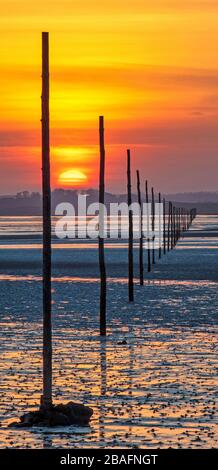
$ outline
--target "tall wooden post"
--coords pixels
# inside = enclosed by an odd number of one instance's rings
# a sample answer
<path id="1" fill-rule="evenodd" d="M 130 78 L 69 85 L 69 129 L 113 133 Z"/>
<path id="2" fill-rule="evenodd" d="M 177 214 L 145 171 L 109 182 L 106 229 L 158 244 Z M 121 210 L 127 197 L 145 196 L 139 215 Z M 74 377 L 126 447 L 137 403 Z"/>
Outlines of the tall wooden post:
<path id="1" fill-rule="evenodd" d="M 163 253 L 166 254 L 166 205 L 165 198 L 163 198 Z"/>
<path id="2" fill-rule="evenodd" d="M 138 202 L 140 210 L 139 221 L 140 232 L 139 245 L 139 269 L 140 285 L 143 285 L 144 281 L 143 272 L 143 222 L 142 203 L 141 198 L 140 181 L 140 177 L 138 169 L 137 171 L 137 186 Z"/>
<path id="3" fill-rule="evenodd" d="M 185 230 L 185 221 L 186 217 L 185 212 L 185 208 L 183 208 L 183 234 Z"/>
<path id="4" fill-rule="evenodd" d="M 52 337 L 51 306 L 51 200 L 50 177 L 50 144 L 49 121 L 49 34 L 43 31 L 42 36 L 42 121 L 42 183 L 43 205 L 43 394 L 41 398 L 41 406 L 44 408 L 48 408 L 52 406 Z"/>
<path id="5" fill-rule="evenodd" d="M 106 333 L 106 269 L 105 265 L 104 244 L 104 207 L 105 185 L 105 158 L 104 135 L 104 117 L 100 115 L 99 120 L 99 134 L 100 156 L 100 163 L 99 186 L 99 236 L 98 240 L 99 244 L 99 259 L 100 281 L 100 335 L 105 337 Z"/>
<path id="6" fill-rule="evenodd" d="M 152 271 L 151 270 L 151 265 L 150 248 L 150 216 L 148 204 L 149 204 L 148 191 L 148 183 L 147 179 L 145 185 L 146 197 L 147 215 L 147 256 L 148 268 L 148 272 Z"/>
<path id="7" fill-rule="evenodd" d="M 167 247 L 167 251 L 169 251 L 171 246 L 171 203 L 169 200 L 168 207 L 168 232 Z"/>
<path id="8" fill-rule="evenodd" d="M 173 249 L 174 234 L 173 227 L 173 206 L 171 201 L 170 204 L 170 211 L 171 227 L 171 249 Z"/>
<path id="9" fill-rule="evenodd" d="M 176 208 L 177 207 L 173 206 L 173 244 L 174 248 L 176 244 Z"/>
<path id="10" fill-rule="evenodd" d="M 158 198 L 159 204 L 159 260 L 161 257 L 162 252 L 161 243 L 162 239 L 161 234 L 161 215 L 160 210 L 161 198 L 161 194 L 159 191 L 159 200 Z"/>
<path id="11" fill-rule="evenodd" d="M 178 237 L 180 240 L 181 234 L 181 209 L 179 206 L 178 215 Z"/>
<path id="12" fill-rule="evenodd" d="M 178 208 L 177 215 L 178 220 L 177 223 L 177 241 L 179 240 L 180 236 L 180 208 Z"/>
<path id="13" fill-rule="evenodd" d="M 173 206 L 173 226 L 174 242 L 174 246 L 176 246 L 176 208 L 177 207 Z"/>
<path id="14" fill-rule="evenodd" d="M 155 237 L 154 233 L 155 229 L 155 207 L 154 194 L 154 190 L 152 186 L 151 190 L 152 196 L 152 229 L 153 233 L 152 242 L 152 264 L 155 264 L 155 246 L 154 248 L 155 241 Z"/>
<path id="15" fill-rule="evenodd" d="M 128 203 L 129 213 L 128 211 L 129 217 L 129 233 L 128 254 L 129 276 L 128 282 L 129 298 L 130 302 L 134 301 L 133 282 L 133 215 L 131 207 L 132 202 L 131 187 L 131 160 L 130 151 L 128 148 L 127 153 L 127 185 Z"/>
<path id="16" fill-rule="evenodd" d="M 177 244 L 178 238 L 178 210 L 175 206 L 175 245 Z"/>

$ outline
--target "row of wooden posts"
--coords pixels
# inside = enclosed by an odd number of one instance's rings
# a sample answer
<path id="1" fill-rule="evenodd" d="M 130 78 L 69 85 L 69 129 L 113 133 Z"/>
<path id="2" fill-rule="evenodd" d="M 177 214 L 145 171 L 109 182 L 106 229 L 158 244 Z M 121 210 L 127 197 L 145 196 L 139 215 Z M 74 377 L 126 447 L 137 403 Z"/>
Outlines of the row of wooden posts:
<path id="1" fill-rule="evenodd" d="M 158 203 L 163 205 L 163 244 L 159 240 L 158 257 L 159 259 L 169 251 L 175 247 L 179 239 L 182 235 L 189 227 L 195 217 L 196 213 L 195 209 L 188 210 L 180 207 L 175 207 L 171 201 L 168 202 L 168 208 L 165 198 L 162 199 L 160 191 L 158 194 Z M 140 209 L 139 220 L 139 230 L 140 234 L 139 239 L 139 282 L 142 287 L 144 283 L 144 243 L 146 240 L 147 246 L 147 271 L 151 273 L 152 265 L 156 264 L 155 255 L 155 202 L 154 187 L 151 188 L 151 218 L 152 238 L 145 238 L 143 231 L 143 220 L 142 199 L 139 170 L 136 171 L 137 181 L 137 188 L 138 204 Z M 132 203 L 131 166 L 131 154 L 130 149 L 127 149 L 127 201 L 129 209 L 128 214 L 128 292 L 129 303 L 134 301 L 134 270 L 133 247 L 134 238 L 133 235 L 133 211 L 131 207 Z M 104 238 L 99 235 L 99 257 L 100 279 L 100 336 L 106 336 L 106 284 L 106 271 L 104 249 Z M 99 189 L 99 203 L 104 205 L 105 181 L 105 157 L 104 134 L 104 117 L 100 115 L 99 122 L 100 162 Z M 99 210 L 99 232 L 104 233 L 104 213 Z M 148 183 L 146 179 L 145 184 L 145 201 L 148 207 L 149 202 Z M 150 227 L 147 231 L 149 235 Z M 161 218 L 158 223 L 161 224 Z M 147 214 L 148 219 L 149 221 L 149 214 Z"/>
<path id="2" fill-rule="evenodd" d="M 50 171 L 49 94 L 49 34 L 45 31 L 42 35 L 42 117 L 41 121 L 42 125 L 42 182 L 43 204 L 43 393 L 41 399 L 41 408 L 48 408 L 52 406 L 52 337 L 51 292 L 51 204 Z M 107 286 L 104 243 L 104 239 L 100 234 L 103 233 L 104 221 L 104 216 L 103 207 L 105 195 L 105 157 L 104 134 L 104 119 L 101 115 L 99 119 L 100 155 L 99 200 L 100 205 L 99 213 L 99 246 L 98 246 L 100 274 L 100 336 L 106 336 L 106 290 Z M 194 215 L 194 211 L 188 212 L 181 209 L 176 209 L 169 201 L 168 220 L 166 224 L 166 204 L 163 198 L 164 216 L 164 235 L 163 252 L 164 254 L 175 246 L 183 231 L 187 229 L 192 221 Z M 129 301 L 132 302 L 134 298 L 133 251 L 133 215 L 132 210 L 129 210 L 129 223 L 128 256 L 129 261 L 128 282 Z M 132 202 L 131 181 L 131 159 L 130 150 L 127 150 L 127 193 L 128 205 L 130 208 Z M 143 234 L 141 230 L 141 236 L 139 242 L 139 257 L 140 283 L 142 286 L 144 281 L 143 240 Z M 147 251 L 147 268 L 150 272 L 153 264 L 155 264 L 155 257 L 154 240 L 149 240 Z M 152 230 L 154 230 L 155 222 L 155 210 L 154 191 L 152 187 Z M 142 203 L 139 171 L 137 171 L 137 186 L 138 200 L 140 207 Z M 148 204 L 148 185 L 146 180 L 145 187 L 145 199 Z M 159 249 L 159 258 L 162 254 L 161 246 Z M 159 202 L 161 202 L 161 196 L 159 192 Z"/>

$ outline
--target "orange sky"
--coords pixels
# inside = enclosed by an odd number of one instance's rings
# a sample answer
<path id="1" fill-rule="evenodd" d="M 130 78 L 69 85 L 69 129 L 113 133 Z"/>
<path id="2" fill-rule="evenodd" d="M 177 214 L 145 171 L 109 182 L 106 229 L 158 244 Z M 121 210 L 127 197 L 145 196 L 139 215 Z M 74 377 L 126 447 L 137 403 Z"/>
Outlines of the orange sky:
<path id="1" fill-rule="evenodd" d="M 126 147 L 132 148 L 133 169 L 139 168 L 143 178 L 148 178 L 160 191 L 216 190 L 218 169 L 218 118 L 217 114 L 218 94 L 218 0 L 154 0 L 61 0 L 39 0 L 34 4 L 27 0 L 1 0 L 0 37 L 0 89 L 1 97 L 0 134 L 1 194 L 15 192 L 25 189 L 36 190 L 41 188 L 40 120 L 41 68 L 41 31 L 50 31 L 51 97 L 51 137 L 52 181 L 53 187 L 69 185 L 69 175 L 75 175 L 75 186 L 98 187 L 98 117 L 101 113 L 105 116 L 106 138 L 106 189 L 118 192 L 124 191 L 126 186 Z M 59 177 L 63 172 L 68 177 Z"/>

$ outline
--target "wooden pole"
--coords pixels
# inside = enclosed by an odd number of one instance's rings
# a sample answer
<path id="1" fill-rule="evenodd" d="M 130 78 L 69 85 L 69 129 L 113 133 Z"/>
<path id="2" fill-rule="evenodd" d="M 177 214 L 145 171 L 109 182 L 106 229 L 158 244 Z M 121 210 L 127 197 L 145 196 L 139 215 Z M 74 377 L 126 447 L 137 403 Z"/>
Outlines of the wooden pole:
<path id="1" fill-rule="evenodd" d="M 99 244 L 99 259 L 100 281 L 100 335 L 105 337 L 106 333 L 106 269 L 105 265 L 104 244 L 104 208 L 105 186 L 105 158 L 104 135 L 104 117 L 100 115 L 99 120 L 99 134 L 100 156 L 100 163 L 99 186 L 99 236 L 98 240 Z"/>
<path id="2" fill-rule="evenodd" d="M 176 221 L 175 219 L 176 209 L 174 205 L 172 209 L 173 221 L 173 247 L 175 247 L 176 243 Z"/>
<path id="3" fill-rule="evenodd" d="M 173 249 L 173 206 L 171 201 L 170 204 L 170 211 L 171 227 L 171 249 Z"/>
<path id="4" fill-rule="evenodd" d="M 176 246 L 177 240 L 177 209 L 178 208 L 174 207 L 174 246 Z"/>
<path id="5" fill-rule="evenodd" d="M 159 200 L 158 198 L 159 202 L 159 259 L 160 259 L 162 254 L 161 241 L 161 215 L 160 210 L 161 198 L 161 194 L 159 191 Z"/>
<path id="6" fill-rule="evenodd" d="M 146 197 L 147 215 L 147 256 L 148 268 L 148 272 L 152 271 L 151 270 L 151 265 L 150 248 L 150 217 L 148 205 L 149 204 L 148 191 L 148 183 L 146 179 L 145 189 L 146 193 Z"/>
<path id="7" fill-rule="evenodd" d="M 166 254 L 166 205 L 165 198 L 163 198 L 163 253 Z"/>
<path id="8" fill-rule="evenodd" d="M 177 244 L 178 238 L 178 210 L 175 206 L 175 245 Z"/>
<path id="9" fill-rule="evenodd" d="M 127 193 L 128 197 L 129 219 L 129 233 L 128 254 L 129 276 L 128 282 L 129 300 L 130 302 L 134 301 L 133 282 L 133 216 L 132 209 L 130 208 L 132 203 L 131 186 L 131 158 L 130 151 L 128 148 L 127 153 Z"/>
<path id="10" fill-rule="evenodd" d="M 179 234 L 178 232 L 178 238 L 182 237 L 181 236 L 181 209 L 179 206 L 178 213 L 178 219 L 179 217 L 178 224 L 179 226 L 178 229 Z"/>
<path id="11" fill-rule="evenodd" d="M 178 241 L 178 210 L 176 207 L 175 212 L 176 227 L 175 231 L 176 235 L 176 244 Z"/>
<path id="12" fill-rule="evenodd" d="M 152 196 L 152 229 L 153 233 L 152 242 L 153 240 L 152 247 L 152 264 L 155 264 L 155 247 L 154 249 L 155 237 L 154 233 L 155 229 L 155 207 L 154 194 L 154 190 L 152 186 L 151 190 Z"/>
<path id="13" fill-rule="evenodd" d="M 181 222 L 180 220 L 181 224 L 181 236 L 183 233 L 183 228 L 184 230 L 183 225 L 183 216 L 184 218 L 183 212 L 183 208 L 181 208 Z"/>
<path id="14" fill-rule="evenodd" d="M 141 198 L 140 181 L 140 177 L 138 169 L 137 172 L 137 186 L 138 202 L 140 210 L 140 213 L 139 218 L 140 216 L 139 223 L 140 230 L 139 247 L 139 273 L 140 283 L 141 287 L 144 283 L 143 270 L 143 223 L 142 204 Z"/>
<path id="15" fill-rule="evenodd" d="M 171 203 L 169 200 L 168 207 L 168 234 L 167 247 L 167 251 L 171 250 L 170 249 L 171 241 Z"/>
<path id="16" fill-rule="evenodd" d="M 50 408 L 52 405 L 52 337 L 51 306 L 51 200 L 50 177 L 50 143 L 49 120 L 49 34 L 43 31 L 42 36 L 42 121 L 42 183 L 43 205 L 43 394 L 41 398 L 41 406 L 44 408 Z"/>

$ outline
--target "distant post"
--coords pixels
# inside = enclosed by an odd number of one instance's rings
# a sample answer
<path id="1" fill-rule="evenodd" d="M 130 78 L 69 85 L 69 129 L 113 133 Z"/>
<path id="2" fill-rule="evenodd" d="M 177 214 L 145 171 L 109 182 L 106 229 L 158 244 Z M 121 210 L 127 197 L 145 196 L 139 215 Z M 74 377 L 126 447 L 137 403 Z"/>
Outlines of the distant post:
<path id="1" fill-rule="evenodd" d="M 153 234 L 152 241 L 152 264 L 155 264 L 155 246 L 154 248 L 155 241 L 155 237 L 154 233 L 155 229 L 155 207 L 154 194 L 154 190 L 152 186 L 151 190 L 152 196 L 152 230 Z"/>
<path id="2" fill-rule="evenodd" d="M 181 234 L 181 209 L 179 206 L 178 211 L 178 239 L 180 238 Z"/>
<path id="3" fill-rule="evenodd" d="M 167 251 L 169 251 L 171 246 L 171 203 L 169 200 L 168 207 L 168 232 L 167 247 Z"/>
<path id="4" fill-rule="evenodd" d="M 152 271 L 151 270 L 151 266 L 150 251 L 150 216 L 148 204 L 149 204 L 148 191 L 148 182 L 146 179 L 145 189 L 146 193 L 146 197 L 147 215 L 147 254 L 148 268 L 148 272 Z"/>
<path id="5" fill-rule="evenodd" d="M 181 229 L 182 222 L 181 224 L 182 214 L 182 210 L 180 206 L 179 211 L 179 239 L 181 236 L 182 227 Z"/>
<path id="6" fill-rule="evenodd" d="M 41 398 L 41 406 L 44 408 L 50 408 L 52 405 L 52 338 L 51 307 L 51 200 L 50 177 L 50 146 L 49 123 L 49 34 L 43 31 L 42 36 L 42 121 L 42 183 L 43 205 L 43 394 Z"/>
<path id="7" fill-rule="evenodd" d="M 131 187 L 131 160 L 130 151 L 128 148 L 127 153 L 127 195 L 128 201 L 129 229 L 128 251 L 129 280 L 128 278 L 129 301 L 131 302 L 134 301 L 133 282 L 133 215 L 131 207 L 132 202 Z"/>
<path id="8" fill-rule="evenodd" d="M 173 247 L 175 247 L 176 243 L 176 208 L 177 207 L 173 206 Z"/>
<path id="9" fill-rule="evenodd" d="M 144 281 L 143 274 L 143 222 L 142 203 L 141 198 L 140 181 L 140 177 L 138 169 L 137 171 L 137 186 L 138 202 L 140 210 L 139 221 L 140 236 L 139 241 L 139 269 L 140 285 L 143 285 Z"/>
<path id="10" fill-rule="evenodd" d="M 104 207 L 105 185 L 105 158 L 104 135 L 104 117 L 100 115 L 99 120 L 99 133 L 100 155 L 100 164 L 99 187 L 99 235 L 98 239 L 99 249 L 99 258 L 100 280 L 100 335 L 105 337 L 106 333 L 106 270 L 105 266 L 104 243 Z"/>
<path id="11" fill-rule="evenodd" d="M 182 224 L 182 234 L 184 231 L 184 208 L 182 208 L 182 216 L 181 214 L 182 220 L 181 219 Z"/>
<path id="12" fill-rule="evenodd" d="M 165 198 L 163 198 L 163 253 L 166 254 L 166 205 Z"/>
<path id="13" fill-rule="evenodd" d="M 179 227 L 178 223 L 179 219 L 178 214 L 178 210 L 179 209 L 175 208 L 175 222 L 176 220 L 175 224 L 176 222 L 175 237 L 175 245 L 178 241 L 178 225 Z"/>
<path id="14" fill-rule="evenodd" d="M 174 241 L 173 234 L 173 206 L 171 201 L 170 203 L 170 212 L 171 228 L 171 249 L 173 249 L 173 239 Z"/>
<path id="15" fill-rule="evenodd" d="M 161 214 L 160 210 L 161 198 L 161 194 L 159 191 L 159 260 L 161 257 L 162 252 L 161 245 L 162 238 L 161 235 Z"/>

